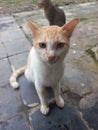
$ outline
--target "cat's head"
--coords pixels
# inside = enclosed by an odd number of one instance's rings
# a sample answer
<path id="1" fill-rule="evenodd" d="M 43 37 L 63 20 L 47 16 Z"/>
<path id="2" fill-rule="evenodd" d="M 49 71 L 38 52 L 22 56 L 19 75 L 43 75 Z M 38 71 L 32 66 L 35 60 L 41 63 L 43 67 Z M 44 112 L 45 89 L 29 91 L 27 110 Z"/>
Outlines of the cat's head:
<path id="1" fill-rule="evenodd" d="M 32 32 L 33 36 L 33 45 L 37 53 L 42 60 L 50 64 L 53 64 L 57 62 L 61 62 L 63 60 L 69 49 L 69 41 L 73 31 L 77 24 L 78 24 L 79 20 L 80 19 L 73 19 L 73 20 L 61 27 L 57 26 L 38 26 L 38 25 L 33 23 L 28 20 L 27 19 L 27 24 L 28 24 Z"/>

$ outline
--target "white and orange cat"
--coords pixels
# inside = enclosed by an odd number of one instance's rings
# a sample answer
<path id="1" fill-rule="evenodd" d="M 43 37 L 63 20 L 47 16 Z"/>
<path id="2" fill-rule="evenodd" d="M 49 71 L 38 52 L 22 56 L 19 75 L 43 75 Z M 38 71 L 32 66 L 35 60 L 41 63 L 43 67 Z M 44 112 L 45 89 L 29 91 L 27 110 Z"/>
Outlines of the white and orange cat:
<path id="1" fill-rule="evenodd" d="M 18 84 L 16 80 L 18 76 L 19 76 L 25 72 L 25 75 L 28 80 L 32 82 L 34 82 L 36 90 L 38 94 L 40 100 L 41 106 L 40 111 L 41 109 L 42 114 L 46 115 L 49 111 L 49 106 L 46 98 L 45 91 L 45 87 L 50 86 L 53 88 L 54 93 L 55 97 L 55 101 L 58 107 L 64 108 L 64 101 L 60 94 L 60 82 L 63 76 L 64 71 L 65 67 L 64 59 L 66 55 L 68 52 L 70 44 L 69 43 L 70 38 L 74 29 L 78 23 L 79 21 L 80 20 L 76 18 L 61 27 L 53 25 L 54 26 L 39 26 L 29 21 L 27 21 L 27 23 L 31 30 L 33 35 L 33 46 L 30 51 L 28 58 L 28 61 L 26 66 L 19 69 L 14 72 L 13 73 L 10 79 L 10 83 L 13 88 L 17 88 L 18 86 Z"/>

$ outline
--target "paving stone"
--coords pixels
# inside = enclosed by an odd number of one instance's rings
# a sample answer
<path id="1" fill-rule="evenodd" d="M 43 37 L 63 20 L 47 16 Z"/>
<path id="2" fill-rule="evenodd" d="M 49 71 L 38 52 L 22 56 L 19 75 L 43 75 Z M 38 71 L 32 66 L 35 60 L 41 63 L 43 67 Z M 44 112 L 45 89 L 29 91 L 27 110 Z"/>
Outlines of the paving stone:
<path id="1" fill-rule="evenodd" d="M 14 117 L 9 120 L 8 120 L 5 122 L 0 124 L 0 130 L 30 130 L 29 127 L 27 120 L 25 116 L 25 114 L 21 113 L 20 114 Z"/>
<path id="2" fill-rule="evenodd" d="M 94 106 L 95 106 L 98 101 L 98 89 L 97 91 L 87 95 L 80 100 L 79 106 L 81 109 L 85 109 L 90 108 Z"/>
<path id="3" fill-rule="evenodd" d="M 10 65 L 8 61 L 8 59 L 3 59 L 5 60 L 0 60 L 0 87 L 3 86 L 8 83 L 11 73 L 11 69 Z"/>
<path id="4" fill-rule="evenodd" d="M 19 27 L 15 21 L 8 21 L 4 22 L 5 21 L 1 22 L 0 23 L 0 31 L 5 31 L 11 29 L 18 29 Z"/>
<path id="5" fill-rule="evenodd" d="M 95 104 L 91 107 L 83 109 L 81 109 L 81 110 L 83 114 L 83 118 L 87 121 L 90 128 L 92 128 L 92 130 L 98 130 L 98 99 L 96 103 L 97 104 Z"/>
<path id="6" fill-rule="evenodd" d="M 25 77 L 24 75 L 20 77 L 19 80 L 20 91 L 21 93 L 22 99 L 25 105 L 30 106 L 32 104 L 33 107 L 33 104 L 36 105 L 40 104 L 39 103 L 39 99 L 36 91 L 35 88 L 34 84 L 29 82 Z"/>
<path id="7" fill-rule="evenodd" d="M 12 66 L 16 69 L 17 69 L 27 64 L 27 62 L 28 52 L 24 52 L 26 53 L 23 53 L 12 56 L 9 57 L 9 60 Z"/>
<path id="8" fill-rule="evenodd" d="M 73 49 L 73 47 L 71 48 L 70 49 L 65 59 L 65 62 L 75 62 L 77 59 L 77 62 L 80 58 L 81 60 L 81 57 L 87 56 L 85 54 L 85 51 L 76 49 Z"/>
<path id="9" fill-rule="evenodd" d="M 25 52 L 30 50 L 31 46 L 30 42 L 25 38 L 18 38 L 20 39 L 15 39 L 9 42 L 5 42 L 4 44 L 6 48 L 8 55 L 9 56 L 14 55 L 20 53 Z"/>
<path id="10" fill-rule="evenodd" d="M 64 11 L 65 9 L 65 12 L 68 18 L 67 19 L 74 17 L 78 17 L 81 18 L 79 17 L 87 19 L 88 18 L 93 18 L 97 16 L 98 10 L 97 11 L 98 6 L 97 2 L 88 2 L 86 3 L 73 5 L 71 4 L 72 5 L 62 7 L 63 9 Z"/>
<path id="11" fill-rule="evenodd" d="M 6 23 L 11 22 L 15 22 L 17 20 L 12 16 L 1 16 L 0 14 L 0 23 Z"/>
<path id="12" fill-rule="evenodd" d="M 79 95 L 74 93 L 69 90 L 70 91 L 67 90 L 66 92 L 62 94 L 62 96 L 65 102 L 65 104 L 67 104 L 73 107 L 76 107 L 76 109 L 79 105 L 81 98 Z"/>
<path id="13" fill-rule="evenodd" d="M 25 36 L 22 30 L 18 28 L 17 29 L 13 29 L 5 31 L 1 31 L 0 34 L 0 42 L 13 42 L 13 40 L 17 40 L 18 39 L 26 37 Z"/>
<path id="14" fill-rule="evenodd" d="M 98 19 L 95 17 L 96 18 L 80 21 L 80 22 L 76 28 L 75 29 L 70 41 L 71 41 L 71 44 L 75 43 L 76 45 L 72 47 L 77 50 L 77 49 L 84 50 L 84 51 L 90 48 L 90 47 L 94 47 L 94 46 L 98 45 L 98 41 L 97 43 L 98 39 L 97 35 L 98 33 L 98 22 L 97 24 Z"/>
<path id="15" fill-rule="evenodd" d="M 39 102 L 39 97 L 38 96 L 35 88 L 34 83 L 30 83 L 25 77 L 24 75 L 20 77 L 19 80 L 20 91 L 21 93 L 22 99 L 25 105 L 30 106 L 34 106 L 38 105 L 40 101 Z M 47 99 L 50 99 L 54 97 L 54 96 L 53 92 L 51 88 L 46 88 L 46 91 Z"/>
<path id="16" fill-rule="evenodd" d="M 61 87 L 62 85 L 62 90 L 63 92 L 67 90 L 69 90 L 73 93 L 78 94 L 80 97 L 88 93 L 92 92 L 92 83 L 90 79 L 92 77 L 89 77 L 89 73 L 86 73 L 86 70 L 84 75 L 84 71 L 79 68 L 78 67 L 76 64 L 68 63 L 67 62 L 65 71 L 63 81 Z"/>
<path id="17" fill-rule="evenodd" d="M 24 108 L 23 104 L 22 104 L 19 92 L 20 91 L 16 91 L 8 84 L 2 87 L 0 87 L 0 121 L 2 122 L 13 117 L 13 116 L 17 115 L 17 113 L 21 112 Z"/>
<path id="18" fill-rule="evenodd" d="M 40 111 L 38 109 L 36 112 L 32 113 L 30 113 L 30 120 L 32 125 L 34 129 L 35 130 L 88 130 L 88 129 L 85 125 L 83 121 L 81 119 L 77 111 L 74 109 L 68 106 L 66 106 L 62 109 L 61 109 L 56 106 L 52 104 L 50 107 L 51 111 L 50 112 L 47 116 L 42 115 Z"/>
<path id="19" fill-rule="evenodd" d="M 6 58 L 7 57 L 7 53 L 5 47 L 1 42 L 0 45 L 0 59 Z"/>
<path id="20" fill-rule="evenodd" d="M 98 45 L 95 47 L 91 48 L 92 51 L 94 55 L 95 60 L 98 62 Z"/>

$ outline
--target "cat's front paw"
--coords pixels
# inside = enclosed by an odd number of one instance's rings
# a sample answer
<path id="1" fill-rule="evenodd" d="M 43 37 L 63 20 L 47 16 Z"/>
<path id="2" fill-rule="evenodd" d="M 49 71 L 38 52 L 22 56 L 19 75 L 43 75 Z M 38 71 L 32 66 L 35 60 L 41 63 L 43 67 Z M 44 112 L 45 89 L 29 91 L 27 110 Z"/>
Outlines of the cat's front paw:
<path id="1" fill-rule="evenodd" d="M 40 110 L 42 114 L 47 115 L 49 112 L 49 107 L 46 105 L 41 105 L 41 106 Z"/>
<path id="2" fill-rule="evenodd" d="M 60 95 L 59 98 L 56 99 L 56 104 L 58 107 L 63 108 L 65 103 L 64 104 L 64 100 Z"/>

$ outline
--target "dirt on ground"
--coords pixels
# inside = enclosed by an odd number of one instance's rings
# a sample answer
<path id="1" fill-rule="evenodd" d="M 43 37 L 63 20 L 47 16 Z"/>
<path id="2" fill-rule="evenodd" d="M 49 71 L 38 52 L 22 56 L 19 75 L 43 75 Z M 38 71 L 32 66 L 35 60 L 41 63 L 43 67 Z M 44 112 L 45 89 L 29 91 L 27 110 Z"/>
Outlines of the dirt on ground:
<path id="1" fill-rule="evenodd" d="M 36 9 L 38 9 L 38 1 L 40 0 L 0 0 L 0 14 L 9 14 L 21 12 L 26 11 L 30 11 Z M 53 0 L 54 3 L 61 6 L 64 5 L 75 4 L 87 2 L 93 2 L 98 0 Z"/>

